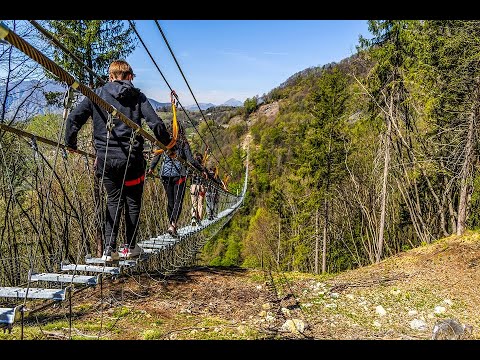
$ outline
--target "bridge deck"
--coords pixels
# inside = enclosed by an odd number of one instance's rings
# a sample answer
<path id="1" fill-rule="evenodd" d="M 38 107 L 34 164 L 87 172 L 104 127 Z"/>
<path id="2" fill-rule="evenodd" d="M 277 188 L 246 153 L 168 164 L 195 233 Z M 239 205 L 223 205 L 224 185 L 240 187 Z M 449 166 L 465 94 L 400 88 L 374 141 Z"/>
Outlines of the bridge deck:
<path id="1" fill-rule="evenodd" d="M 20 314 L 18 310 L 19 307 L 16 307 L 12 308 L 0 308 L 0 327 L 4 327 L 11 328 L 11 326 L 18 318 Z"/>
<path id="2" fill-rule="evenodd" d="M 88 264 L 94 264 L 103 265 L 107 266 L 108 264 L 113 265 L 117 265 L 120 267 L 131 267 L 137 265 L 139 259 L 143 259 L 143 256 L 142 258 L 130 259 L 121 260 L 112 262 L 107 262 L 101 258 L 93 257 L 86 257 L 85 259 L 85 263 Z"/>
<path id="3" fill-rule="evenodd" d="M 70 288 L 68 287 L 62 289 L 38 288 L 32 288 L 10 287 L 0 287 L 0 297 L 14 298 L 19 299 L 24 299 L 25 297 L 29 299 L 44 299 L 57 300 L 62 301 L 66 299 L 66 296 Z"/>
<path id="4" fill-rule="evenodd" d="M 103 273 L 113 275 L 119 275 L 122 268 L 118 267 L 104 266 L 100 266 L 81 264 L 62 264 L 61 269 L 63 271 L 81 271 L 90 272 Z"/>
<path id="5" fill-rule="evenodd" d="M 96 285 L 98 282 L 98 276 L 92 276 L 72 274 L 43 273 L 40 273 L 31 275 L 31 280 L 34 281 L 61 282 L 59 283 L 71 283 L 91 285 Z"/>

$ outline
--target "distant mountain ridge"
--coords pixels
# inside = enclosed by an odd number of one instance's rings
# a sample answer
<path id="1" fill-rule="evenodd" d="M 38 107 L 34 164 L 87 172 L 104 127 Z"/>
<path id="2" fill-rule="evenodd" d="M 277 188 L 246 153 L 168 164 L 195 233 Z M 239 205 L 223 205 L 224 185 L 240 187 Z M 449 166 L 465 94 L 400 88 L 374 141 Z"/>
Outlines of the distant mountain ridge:
<path id="1" fill-rule="evenodd" d="M 243 103 L 240 101 L 233 98 L 231 98 L 219 106 L 226 106 L 239 107 L 243 106 Z"/>
<path id="2" fill-rule="evenodd" d="M 166 108 L 169 109 L 171 108 L 171 104 L 170 102 L 164 103 L 159 102 L 151 98 L 148 98 L 149 101 L 153 108 L 157 111 L 162 108 Z"/>
<path id="3" fill-rule="evenodd" d="M 199 103 L 198 106 L 195 104 L 185 106 L 186 109 L 190 111 L 199 111 L 199 106 L 202 111 L 212 107 L 227 106 L 235 107 L 239 107 L 243 106 L 243 102 L 240 101 L 233 98 L 231 98 L 225 102 L 219 105 L 218 105 L 211 103 Z"/>
<path id="4" fill-rule="evenodd" d="M 19 83 L 13 83 L 9 84 L 9 90 L 5 102 L 5 118 L 14 117 L 18 120 L 25 120 L 36 115 L 50 113 L 61 114 L 64 108 L 54 105 L 48 105 L 44 94 L 52 92 L 65 93 L 67 88 L 65 84 L 56 82 L 52 80 L 46 80 L 42 81 L 36 80 L 26 80 Z M 212 103 L 198 103 L 202 111 L 213 107 L 222 106 L 227 106 L 238 107 L 243 106 L 242 102 L 232 98 L 218 106 Z M 160 102 L 152 98 L 148 98 L 149 102 L 156 111 L 165 110 L 170 111 L 171 107 L 171 102 Z M 184 107 L 189 111 L 199 111 L 197 104 L 193 104 Z M 0 98 L 5 98 L 6 85 L 0 85 Z M 81 94 L 78 100 L 84 98 Z"/>
<path id="5" fill-rule="evenodd" d="M 54 113 L 61 114 L 64 109 L 54 105 L 48 105 L 44 94 L 52 92 L 63 93 L 67 90 L 66 86 L 51 80 L 41 82 L 37 80 L 26 80 L 20 82 L 18 81 L 10 83 L 8 87 L 8 92 L 6 92 L 6 85 L 0 85 L 0 98 L 5 100 L 5 119 L 9 119 L 13 118 L 22 121 L 39 114 Z"/>

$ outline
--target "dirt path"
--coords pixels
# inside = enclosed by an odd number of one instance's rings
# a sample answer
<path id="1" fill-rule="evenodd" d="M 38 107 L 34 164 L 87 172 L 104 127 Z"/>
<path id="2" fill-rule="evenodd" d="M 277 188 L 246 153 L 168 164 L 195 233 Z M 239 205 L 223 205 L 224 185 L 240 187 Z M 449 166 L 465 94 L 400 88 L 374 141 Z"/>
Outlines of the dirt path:
<path id="1" fill-rule="evenodd" d="M 443 319 L 457 319 L 460 323 L 472 326 L 473 332 L 464 336 L 473 339 L 480 339 L 480 292 L 477 287 L 480 282 L 480 235 L 474 233 L 462 238 L 452 237 L 403 253 L 379 263 L 331 276 L 296 273 L 272 273 L 273 283 L 264 271 L 239 268 L 201 267 L 185 269 L 167 277 L 153 274 L 133 275 L 112 281 L 100 288 L 88 289 L 73 301 L 73 312 L 71 334 L 73 339 L 218 339 L 326 339 L 339 340 L 368 339 L 392 339 L 396 340 L 431 339 L 434 324 Z M 62 304 L 26 321 L 24 332 L 26 339 L 69 339 L 70 329 L 67 304 Z M 0 339 L 19 339 L 21 329 L 17 324 L 11 334 L 1 334 Z"/>

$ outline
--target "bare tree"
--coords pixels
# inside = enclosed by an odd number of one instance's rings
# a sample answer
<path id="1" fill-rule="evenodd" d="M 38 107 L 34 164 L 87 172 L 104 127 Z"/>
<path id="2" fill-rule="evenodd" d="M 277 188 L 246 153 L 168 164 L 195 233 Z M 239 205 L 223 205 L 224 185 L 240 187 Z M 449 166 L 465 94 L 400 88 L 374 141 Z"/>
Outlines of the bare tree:
<path id="1" fill-rule="evenodd" d="M 18 121 L 25 121 L 44 109 L 45 100 L 43 90 L 46 84 L 46 80 L 42 67 L 12 45 L 5 41 L 0 44 L 0 122 L 10 125 Z M 9 29 L 42 51 L 46 49 L 46 44 L 39 39 L 37 35 L 32 29 L 28 22 L 20 20 L 3 21 Z"/>

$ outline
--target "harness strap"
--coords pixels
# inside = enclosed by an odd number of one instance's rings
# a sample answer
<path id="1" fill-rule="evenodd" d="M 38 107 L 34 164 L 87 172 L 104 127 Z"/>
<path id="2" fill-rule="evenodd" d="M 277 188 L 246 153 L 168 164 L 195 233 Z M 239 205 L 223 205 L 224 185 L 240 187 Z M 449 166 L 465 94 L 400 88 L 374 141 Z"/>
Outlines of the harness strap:
<path id="1" fill-rule="evenodd" d="M 178 125 L 176 109 L 175 100 L 174 96 L 176 96 L 176 92 L 172 90 L 171 95 L 171 100 L 173 117 L 172 122 L 172 139 L 169 144 L 165 145 L 167 149 L 171 149 L 176 143 L 178 136 Z M 156 155 L 160 154 L 165 150 L 161 149 L 157 149 L 159 150 L 154 150 L 154 154 Z"/>
<path id="2" fill-rule="evenodd" d="M 179 185 L 186 181 L 186 177 L 180 177 L 179 180 L 176 181 L 175 184 Z"/>
<path id="3" fill-rule="evenodd" d="M 139 184 L 143 182 L 145 178 L 145 173 L 138 178 L 132 180 L 128 180 L 124 182 L 124 185 L 127 186 L 134 186 Z"/>

